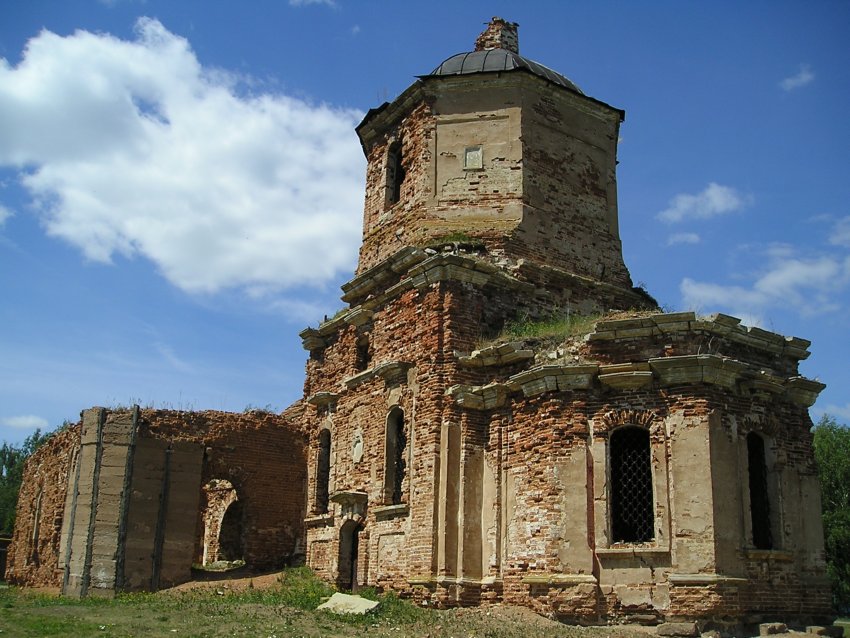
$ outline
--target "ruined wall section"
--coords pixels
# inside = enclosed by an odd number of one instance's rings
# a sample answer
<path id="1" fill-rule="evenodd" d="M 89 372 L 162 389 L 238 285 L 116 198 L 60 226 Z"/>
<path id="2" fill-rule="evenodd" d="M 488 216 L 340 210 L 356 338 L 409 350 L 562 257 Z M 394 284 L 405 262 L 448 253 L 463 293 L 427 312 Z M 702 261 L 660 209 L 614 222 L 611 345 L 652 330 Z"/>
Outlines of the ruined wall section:
<path id="1" fill-rule="evenodd" d="M 81 424 L 52 438 L 28 462 L 22 488 L 21 510 L 10 560 L 9 579 L 18 584 L 62 586 L 65 595 L 109 595 L 122 590 L 153 590 L 189 580 L 192 562 L 204 544 L 199 503 L 202 484 L 216 477 L 231 480 L 242 492 L 245 516 L 238 527 L 246 562 L 253 567 L 273 567 L 298 561 L 303 555 L 306 462 L 304 437 L 298 428 L 301 410 L 300 401 L 281 415 L 254 412 L 242 414 L 207 412 L 192 413 L 158 410 L 85 410 Z"/>
<path id="2" fill-rule="evenodd" d="M 303 554 L 303 520 L 306 507 L 304 489 L 306 471 L 305 442 L 300 432 L 293 428 L 292 419 L 301 406 L 292 406 L 284 416 L 258 411 L 231 413 L 214 411 L 180 412 L 161 410 L 141 410 L 139 438 L 150 438 L 175 444 L 183 442 L 203 446 L 203 463 L 199 488 L 214 479 L 229 480 L 237 490 L 243 513 L 242 525 L 244 558 L 248 565 L 258 568 L 269 568 L 297 562 Z M 193 556 L 202 555 L 202 535 L 198 529 Z"/>
<path id="3" fill-rule="evenodd" d="M 583 353 L 586 358 L 604 364 L 617 364 L 650 360 L 654 358 L 711 355 L 728 357 L 765 371 L 765 379 L 799 377 L 799 361 L 808 358 L 809 341 L 795 337 L 787 337 L 755 327 L 742 326 L 738 318 L 717 314 L 707 317 L 698 317 L 692 312 L 680 312 L 616 320 L 603 321 L 589 337 Z"/>
<path id="4" fill-rule="evenodd" d="M 585 97 L 549 84 L 537 78 L 519 74 L 526 89 L 522 94 L 523 196 L 524 209 L 521 225 L 510 238 L 509 251 L 513 254 L 603 282 L 631 289 L 631 279 L 623 261 L 618 225 L 616 178 L 616 151 L 621 112 Z"/>
<path id="5" fill-rule="evenodd" d="M 79 443 L 80 428 L 79 423 L 51 436 L 25 463 L 17 508 L 15 529 L 7 560 L 6 580 L 11 584 L 38 587 L 60 587 L 64 558 L 61 548 L 62 529 L 66 519 L 64 512 L 68 481 L 73 478 L 72 469 Z"/>
<path id="6" fill-rule="evenodd" d="M 420 245 L 427 242 L 421 231 L 427 201 L 433 191 L 432 153 L 435 130 L 434 116 L 429 102 L 423 101 L 402 119 L 391 119 L 387 127 L 377 132 L 376 137 L 364 148 L 368 163 L 367 167 L 363 241 L 361 245 L 357 273 L 363 272 L 406 245 Z M 390 176 L 392 161 L 390 157 L 392 152 L 400 153 L 404 176 L 397 201 L 392 195 L 394 178 Z M 418 91 L 413 92 L 421 100 Z"/>
<path id="7" fill-rule="evenodd" d="M 460 365 L 453 352 L 471 348 L 481 336 L 482 320 L 501 323 L 516 310 L 514 296 L 496 284 L 480 287 L 449 278 L 437 283 L 410 288 L 372 308 L 367 321 L 340 322 L 335 332 L 325 334 L 318 348 L 312 349 L 308 367 L 306 422 L 311 430 L 308 487 L 308 563 L 329 579 L 338 578 L 339 533 L 347 507 L 334 501 L 334 494 L 361 493 L 366 497 L 360 540 L 364 554 L 360 563 L 363 582 L 411 593 L 413 584 L 441 572 L 452 576 L 465 572 L 480 580 L 490 569 L 496 511 L 482 503 L 498 497 L 493 481 L 481 492 L 483 476 L 493 477 L 492 468 L 484 463 L 482 448 L 489 432 L 484 421 L 464 421 L 459 407 L 445 397 L 445 388 L 471 377 L 473 371 Z M 446 491 L 443 464 L 453 462 L 453 472 L 460 471 L 460 455 L 446 460 L 445 423 L 463 436 L 467 470 L 477 477 L 469 482 L 471 493 L 459 494 L 473 520 L 458 530 L 455 549 L 439 547 L 447 521 L 437 521 Z M 387 422 L 395 409 L 403 411 L 407 434 L 405 455 L 407 471 L 402 487 L 403 501 L 397 505 L 388 500 L 386 475 Z M 331 464 L 328 489 L 332 499 L 326 514 L 317 507 L 317 465 L 323 429 L 331 433 Z M 358 371 L 356 348 L 368 338 L 369 368 Z M 459 490 L 463 480 L 458 475 L 453 484 Z M 486 538 L 480 530 L 482 521 L 486 522 Z"/>
<path id="8" fill-rule="evenodd" d="M 800 622 L 829 616 L 829 585 L 825 578 L 819 494 L 811 446 L 811 423 L 807 409 L 823 385 L 794 376 L 780 377 L 758 371 L 771 350 L 783 344 L 786 358 L 798 360 L 807 356 L 806 342 L 760 331 L 733 328 L 738 320 L 722 316 L 699 321 L 689 313 L 600 322 L 591 335 L 605 335 L 599 342 L 607 353 L 632 348 L 639 353 L 652 332 L 665 325 L 677 348 L 648 361 L 603 365 L 585 360 L 543 365 L 520 344 L 493 347 L 467 355 L 458 352 L 459 360 L 479 375 L 477 385 L 452 387 L 448 392 L 464 408 L 463 421 L 472 423 L 476 415 L 489 418 L 489 439 L 482 445 L 487 465 L 495 469 L 496 500 L 481 499 L 485 510 L 494 508 L 502 519 L 493 545 L 482 537 L 491 565 L 502 564 L 490 574 L 503 588 L 503 599 L 571 620 L 591 622 L 607 618 L 631 619 L 652 615 L 670 620 L 699 617 L 719 620 L 736 615 L 754 623 L 764 614 L 796 615 Z M 649 543 L 616 543 L 611 536 L 610 434 L 622 426 L 636 426 L 649 431 L 655 533 Z M 769 549 L 755 549 L 748 474 L 747 435 L 753 431 L 763 438 L 774 545 Z M 756 354 L 742 361 L 714 355 L 680 355 L 706 343 L 708 333 L 726 328 L 733 332 L 714 339 L 739 355 Z M 437 587 L 431 595 L 442 601 L 471 599 Z M 778 367 L 797 370 L 786 361 Z M 489 478 L 480 482 L 485 492 Z"/>
<path id="9" fill-rule="evenodd" d="M 360 582 L 405 588 L 411 573 L 430 573 L 432 535 L 435 422 L 439 423 L 440 406 L 444 400 L 440 387 L 448 357 L 445 353 L 444 285 L 440 284 L 406 291 L 375 310 L 369 321 L 358 326 L 342 327 L 319 354 L 314 351 L 308 364 L 309 407 L 304 417 L 311 430 L 309 493 L 308 541 L 310 548 L 309 564 L 327 579 L 336 579 L 339 571 L 339 531 L 347 509 L 333 499 L 333 494 L 349 492 L 365 493 L 367 500 L 356 519 L 364 526 L 360 536 Z M 405 451 L 405 476 L 401 486 L 401 503 L 390 502 L 386 477 L 386 446 L 388 419 L 401 410 L 406 430 Z M 327 515 L 317 510 L 316 498 L 316 469 L 321 430 L 326 428 L 331 432 L 331 464 L 328 488 L 332 495 Z M 365 336 L 369 339 L 369 365 L 364 371 L 355 367 L 357 342 Z"/>

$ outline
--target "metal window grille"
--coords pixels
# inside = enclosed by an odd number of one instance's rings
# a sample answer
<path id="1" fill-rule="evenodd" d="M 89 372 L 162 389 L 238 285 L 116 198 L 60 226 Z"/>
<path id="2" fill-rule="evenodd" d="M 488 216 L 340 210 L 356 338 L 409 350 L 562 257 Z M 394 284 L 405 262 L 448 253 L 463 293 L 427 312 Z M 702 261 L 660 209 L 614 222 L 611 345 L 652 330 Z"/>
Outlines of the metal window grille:
<path id="1" fill-rule="evenodd" d="M 770 511 L 764 441 L 759 435 L 751 432 L 747 438 L 750 499 L 753 545 L 759 549 L 773 549 L 773 544 L 770 517 Z"/>
<path id="2" fill-rule="evenodd" d="M 614 432 L 610 438 L 612 534 L 613 542 L 645 542 L 654 539 L 654 514 L 650 447 L 649 434 L 646 430 L 636 427 L 624 427 Z"/>

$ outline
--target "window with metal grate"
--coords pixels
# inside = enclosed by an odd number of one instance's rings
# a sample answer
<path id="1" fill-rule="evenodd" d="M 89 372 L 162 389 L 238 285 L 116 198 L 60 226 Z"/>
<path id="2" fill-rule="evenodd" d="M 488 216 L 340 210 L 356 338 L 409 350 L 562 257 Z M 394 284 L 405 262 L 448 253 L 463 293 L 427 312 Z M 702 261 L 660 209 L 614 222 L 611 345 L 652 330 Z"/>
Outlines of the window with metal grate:
<path id="1" fill-rule="evenodd" d="M 646 542 L 654 539 L 654 511 L 650 444 L 648 431 L 642 428 L 633 426 L 625 426 L 614 431 L 610 438 L 611 522 L 613 542 Z"/>

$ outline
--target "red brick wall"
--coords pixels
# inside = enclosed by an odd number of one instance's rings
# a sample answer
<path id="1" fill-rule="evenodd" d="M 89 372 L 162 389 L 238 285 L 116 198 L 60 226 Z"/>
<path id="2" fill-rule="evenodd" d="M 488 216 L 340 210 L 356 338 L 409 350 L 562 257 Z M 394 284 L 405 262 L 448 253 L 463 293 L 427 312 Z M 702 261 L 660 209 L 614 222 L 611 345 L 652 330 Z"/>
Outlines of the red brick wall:
<path id="1" fill-rule="evenodd" d="M 73 455 L 79 444 L 79 424 L 54 435 L 26 461 L 17 509 L 17 515 L 13 541 L 9 548 L 6 577 L 10 583 L 21 585 L 57 587 L 61 585 L 62 573 L 60 565 L 65 560 L 60 555 L 60 544 L 66 493 Z M 37 516 L 39 524 L 37 537 L 32 537 Z M 36 507 L 40 495 L 40 508 Z"/>

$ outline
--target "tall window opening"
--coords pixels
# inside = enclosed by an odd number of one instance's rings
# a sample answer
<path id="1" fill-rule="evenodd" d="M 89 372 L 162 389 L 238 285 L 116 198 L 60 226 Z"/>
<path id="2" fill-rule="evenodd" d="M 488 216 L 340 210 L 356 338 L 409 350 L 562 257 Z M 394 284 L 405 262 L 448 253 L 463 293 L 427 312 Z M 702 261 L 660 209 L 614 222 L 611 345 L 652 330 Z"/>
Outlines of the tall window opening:
<path id="1" fill-rule="evenodd" d="M 205 567 L 214 565 L 218 568 L 224 567 L 216 563 L 243 563 L 243 505 L 233 484 L 228 479 L 212 479 L 201 488 L 200 511 L 199 515 L 204 530 L 196 545 L 196 554 L 201 565 Z M 231 569 L 240 565 L 229 565 Z"/>
<path id="2" fill-rule="evenodd" d="M 404 411 L 397 407 L 390 412 L 387 420 L 385 454 L 385 476 L 384 489 L 386 501 L 391 504 L 402 504 L 402 487 L 406 471 L 405 450 L 407 442 L 407 438 L 404 420 Z"/>
<path id="3" fill-rule="evenodd" d="M 319 435 L 319 447 L 317 457 L 315 504 L 316 513 L 326 513 L 328 510 L 329 494 L 329 488 L 331 440 L 330 430 L 326 429 L 322 429 Z"/>
<path id="4" fill-rule="evenodd" d="M 406 177 L 406 171 L 403 164 L 402 144 L 402 140 L 399 139 L 391 145 L 388 152 L 387 167 L 387 202 L 390 206 L 400 201 L 402 185 Z"/>
<path id="5" fill-rule="evenodd" d="M 369 336 L 366 333 L 358 338 L 356 345 L 356 356 L 355 367 L 357 371 L 363 371 L 368 368 L 371 359 L 369 349 Z"/>
<path id="6" fill-rule="evenodd" d="M 218 553 L 217 560 L 231 562 L 243 560 L 243 541 L 242 537 L 243 523 L 243 506 L 242 502 L 237 500 L 230 504 L 221 521 L 221 526 L 219 536 Z"/>
<path id="7" fill-rule="evenodd" d="M 649 431 L 632 425 L 616 429 L 610 436 L 610 461 L 612 538 L 613 542 L 646 542 L 654 539 L 654 512 Z"/>
<path id="8" fill-rule="evenodd" d="M 759 549 L 773 549 L 773 541 L 771 529 L 770 510 L 764 440 L 757 434 L 752 432 L 747 435 L 749 486 L 753 545 Z"/>

